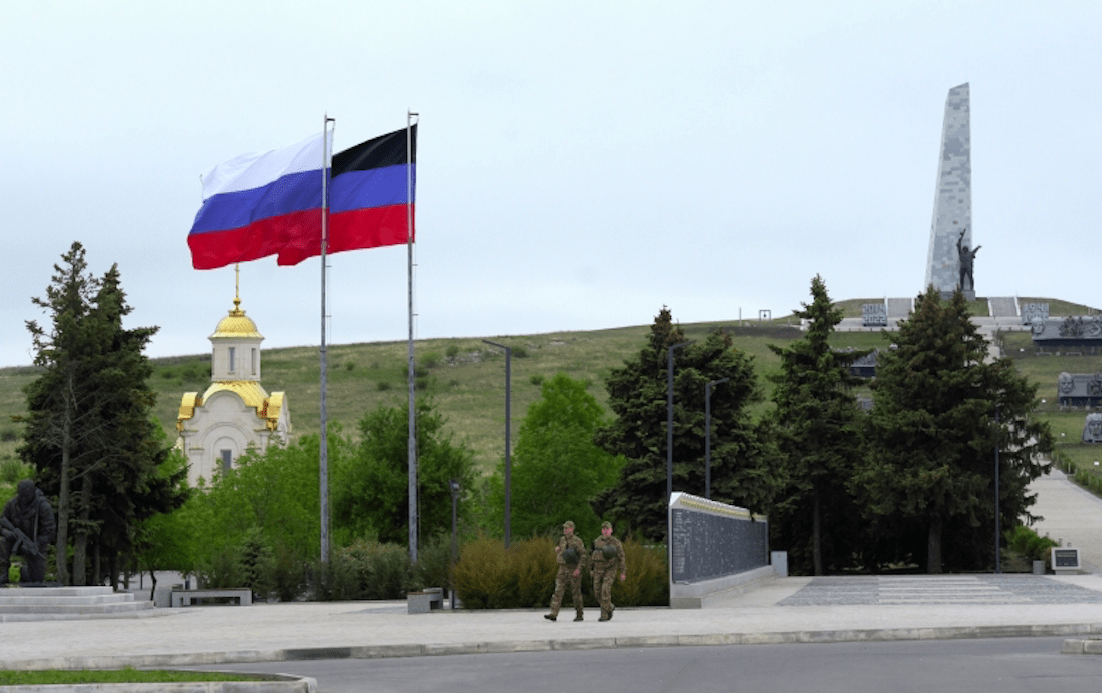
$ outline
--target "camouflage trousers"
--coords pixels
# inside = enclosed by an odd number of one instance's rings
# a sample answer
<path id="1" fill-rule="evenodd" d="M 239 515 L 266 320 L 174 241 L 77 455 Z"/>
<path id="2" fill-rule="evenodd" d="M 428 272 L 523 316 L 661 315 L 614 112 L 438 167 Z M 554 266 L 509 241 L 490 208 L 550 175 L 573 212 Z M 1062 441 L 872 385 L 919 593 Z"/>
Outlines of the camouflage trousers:
<path id="1" fill-rule="evenodd" d="M 594 565 L 591 570 L 594 594 L 598 600 L 601 608 L 602 615 L 610 615 L 615 608 L 611 600 L 611 594 L 612 588 L 618 573 L 616 564 L 608 564 L 604 566 Z"/>
<path id="2" fill-rule="evenodd" d="M 554 616 L 558 615 L 567 584 L 570 585 L 572 598 L 575 609 L 578 614 L 583 614 L 583 602 L 580 573 L 576 578 L 573 574 L 578 566 L 559 565 L 556 576 L 555 587 L 550 606 L 550 615 Z"/>

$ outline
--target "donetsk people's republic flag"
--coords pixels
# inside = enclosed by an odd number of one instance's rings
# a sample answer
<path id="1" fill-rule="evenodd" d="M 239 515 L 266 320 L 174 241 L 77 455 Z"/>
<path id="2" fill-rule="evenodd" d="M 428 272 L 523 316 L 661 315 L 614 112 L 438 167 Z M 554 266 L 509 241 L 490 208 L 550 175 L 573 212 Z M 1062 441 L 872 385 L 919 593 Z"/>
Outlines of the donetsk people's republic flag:
<path id="1" fill-rule="evenodd" d="M 188 238 L 195 269 L 211 269 L 276 254 L 278 265 L 293 265 L 320 253 L 322 136 L 318 134 L 297 144 L 261 154 L 246 154 L 219 165 L 203 177 L 203 201 Z M 405 128 L 370 140 L 333 155 L 329 193 L 329 253 L 407 243 L 407 200 L 412 206 L 406 173 L 415 184 L 416 124 L 410 132 L 412 145 L 408 166 Z"/>

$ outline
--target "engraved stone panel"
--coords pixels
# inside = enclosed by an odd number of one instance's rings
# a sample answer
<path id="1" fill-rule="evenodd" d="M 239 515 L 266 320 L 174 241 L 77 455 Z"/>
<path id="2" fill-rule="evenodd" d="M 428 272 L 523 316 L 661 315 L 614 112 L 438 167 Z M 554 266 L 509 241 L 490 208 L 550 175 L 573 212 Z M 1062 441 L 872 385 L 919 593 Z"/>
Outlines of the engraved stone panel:
<path id="1" fill-rule="evenodd" d="M 887 307 L 884 303 L 876 304 L 862 304 L 862 323 L 864 327 L 887 326 L 888 322 L 887 317 Z"/>
<path id="2" fill-rule="evenodd" d="M 1043 321 L 1049 319 L 1049 304 L 1046 302 L 1031 302 L 1021 304 L 1021 312 L 1022 324 L 1030 324 L 1037 320 Z"/>

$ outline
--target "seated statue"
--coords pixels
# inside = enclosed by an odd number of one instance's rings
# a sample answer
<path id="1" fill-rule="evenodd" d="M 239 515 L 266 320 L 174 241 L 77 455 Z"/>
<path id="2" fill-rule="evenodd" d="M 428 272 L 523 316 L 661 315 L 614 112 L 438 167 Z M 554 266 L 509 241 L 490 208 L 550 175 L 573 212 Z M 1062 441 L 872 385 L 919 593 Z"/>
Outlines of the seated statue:
<path id="1" fill-rule="evenodd" d="M 11 556 L 23 555 L 28 569 L 21 574 L 20 582 L 41 583 L 45 581 L 47 548 L 55 539 L 56 527 L 52 508 L 43 494 L 30 479 L 18 483 L 16 496 L 9 500 L 0 516 L 0 584 L 7 583 Z"/>

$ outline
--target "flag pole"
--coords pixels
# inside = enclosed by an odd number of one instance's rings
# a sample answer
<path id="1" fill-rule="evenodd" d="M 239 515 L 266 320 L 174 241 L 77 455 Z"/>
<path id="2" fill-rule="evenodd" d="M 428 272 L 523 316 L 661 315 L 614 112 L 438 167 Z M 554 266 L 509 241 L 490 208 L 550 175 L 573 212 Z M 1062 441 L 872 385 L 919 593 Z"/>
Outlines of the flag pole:
<path id="1" fill-rule="evenodd" d="M 411 562 L 416 563 L 418 556 L 418 482 L 416 432 L 415 386 L 413 287 L 413 200 L 412 147 L 411 126 L 412 118 L 420 114 L 407 110 L 407 272 L 408 294 L 408 362 L 407 366 L 408 378 L 408 462 L 409 484 L 408 488 L 409 506 L 409 554 Z"/>
<path id="2" fill-rule="evenodd" d="M 326 256 L 328 236 L 328 208 L 329 148 L 328 127 L 330 122 L 336 122 L 325 114 L 322 133 L 323 143 L 321 229 L 320 249 L 321 271 L 321 330 L 319 354 L 320 358 L 320 425 L 319 458 L 320 535 L 320 560 L 324 564 L 329 562 L 329 519 L 328 486 L 327 421 L 327 360 L 326 337 Z"/>

